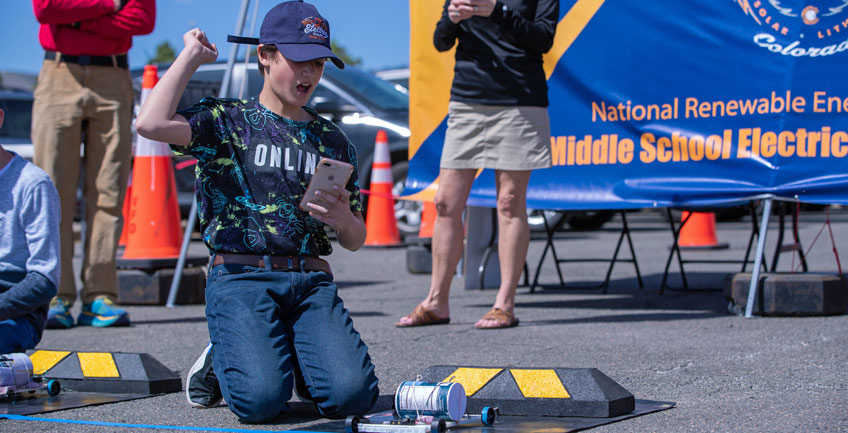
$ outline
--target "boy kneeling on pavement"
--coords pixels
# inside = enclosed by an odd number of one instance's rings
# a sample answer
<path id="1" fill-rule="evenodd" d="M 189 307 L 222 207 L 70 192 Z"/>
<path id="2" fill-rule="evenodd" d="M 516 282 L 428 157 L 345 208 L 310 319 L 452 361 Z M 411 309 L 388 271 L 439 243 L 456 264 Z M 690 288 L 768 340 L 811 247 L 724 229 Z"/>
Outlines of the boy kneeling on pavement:
<path id="1" fill-rule="evenodd" d="M 240 42 L 258 44 L 258 63 L 265 82 L 259 95 L 246 100 L 209 98 L 176 113 L 177 104 L 192 74 L 202 64 L 216 61 L 217 49 L 198 28 L 184 34 L 185 47 L 149 95 L 137 118 L 136 129 L 146 138 L 171 143 L 175 152 L 193 155 L 197 160 L 199 218 L 202 236 L 212 256 L 206 291 L 206 313 L 211 342 L 190 371 L 186 383 L 187 400 L 194 407 L 212 407 L 224 401 L 243 422 L 267 422 L 286 412 L 294 385 L 299 395 L 315 403 L 321 415 L 332 418 L 364 414 L 378 399 L 378 383 L 368 351 L 339 296 L 329 264 L 318 256 L 331 254 L 332 248 L 324 229 L 324 223 L 336 230 L 339 244 L 352 252 L 362 247 L 366 235 L 356 170 L 344 189 L 320 190 L 310 200 L 308 213 L 298 208 L 318 160 L 323 157 L 344 161 L 357 166 L 355 149 L 340 129 L 305 106 L 320 79 L 327 59 L 342 69 L 345 64 L 330 50 L 329 25 L 313 5 L 298 0 L 277 4 L 264 18 L 258 39 L 236 38 Z M 277 164 L 280 155 L 287 163 Z"/>

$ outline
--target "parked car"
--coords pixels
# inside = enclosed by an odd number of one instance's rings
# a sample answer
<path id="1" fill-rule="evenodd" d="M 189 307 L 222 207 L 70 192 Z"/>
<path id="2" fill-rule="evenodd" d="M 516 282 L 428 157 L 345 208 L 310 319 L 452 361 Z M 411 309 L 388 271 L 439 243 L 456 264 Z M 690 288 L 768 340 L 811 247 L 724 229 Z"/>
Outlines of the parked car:
<path id="1" fill-rule="evenodd" d="M 378 130 L 386 130 L 392 163 L 393 192 L 399 193 L 403 188 L 408 168 L 408 96 L 393 85 L 355 67 L 349 66 L 342 70 L 331 66 L 325 68 L 323 77 L 316 88 L 308 105 L 313 108 L 321 115 L 337 124 L 346 134 L 357 150 L 360 181 L 363 189 L 369 189 L 375 141 Z M 200 66 L 191 79 L 177 108 L 190 106 L 206 96 L 218 96 L 226 65 L 225 61 Z M 238 62 L 234 66 L 228 97 L 247 97 L 258 95 L 262 88 L 263 81 L 255 62 Z M 396 201 L 395 214 L 399 230 L 404 234 L 417 234 L 420 217 L 420 202 Z M 190 206 L 194 185 L 194 170 L 177 170 L 177 186 L 182 208 Z M 137 88 L 136 93 L 140 95 L 140 86 L 143 69 L 132 71 Z M 157 65 L 160 75 L 167 69 L 168 65 Z M 364 203 L 367 211 L 367 196 L 364 196 Z"/>
<path id="2" fill-rule="evenodd" d="M 34 156 L 34 148 L 31 139 L 31 130 L 33 99 L 33 93 L 22 86 L 13 89 L 7 88 L 0 88 L 0 106 L 5 113 L 3 125 L 0 129 L 0 143 L 5 149 L 16 153 L 31 162 Z M 80 161 L 80 179 L 77 192 L 78 200 L 83 200 L 82 195 L 84 169 L 83 165 Z M 81 221 L 83 206 L 79 201 L 74 214 L 75 221 Z M 20 80 L 25 80 L 26 74 L 16 74 Z M 11 82 L 7 79 L 3 79 L 4 85 Z M 84 154 L 81 147 L 80 155 Z"/>
<path id="3" fill-rule="evenodd" d="M 547 224 L 551 229 L 561 222 L 563 222 L 561 229 L 569 228 L 573 230 L 596 230 L 601 228 L 615 216 L 616 211 L 612 210 L 576 211 L 564 211 L 527 209 L 528 221 L 531 231 L 538 232 L 545 232 L 545 223 L 544 219 L 547 219 Z"/>
<path id="4" fill-rule="evenodd" d="M 395 68 L 393 69 L 387 69 L 375 71 L 374 75 L 381 79 L 391 82 L 401 88 L 397 89 L 408 94 L 410 73 L 408 68 Z"/>
<path id="5" fill-rule="evenodd" d="M 32 92 L 29 91 L 4 89 L 0 91 L 0 109 L 4 109 L 5 115 L 3 126 L 0 130 L 0 144 L 6 149 L 14 152 L 31 161 L 33 157 L 33 148 L 30 134 L 33 98 Z"/>

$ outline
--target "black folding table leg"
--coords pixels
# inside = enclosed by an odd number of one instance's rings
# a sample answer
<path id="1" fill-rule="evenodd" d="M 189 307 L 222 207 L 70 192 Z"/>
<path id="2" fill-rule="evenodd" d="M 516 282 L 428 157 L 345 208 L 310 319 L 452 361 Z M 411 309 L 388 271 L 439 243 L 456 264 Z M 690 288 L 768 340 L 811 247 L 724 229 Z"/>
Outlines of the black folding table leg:
<path id="1" fill-rule="evenodd" d="M 554 233 L 562 225 L 559 223 L 552 229 L 549 225 L 546 217 L 542 211 L 542 215 L 547 237 L 546 244 L 543 250 L 543 252 L 537 266 L 533 282 L 530 288 L 530 293 L 534 293 L 537 286 L 541 268 L 549 248 L 551 250 L 561 287 L 565 285 L 563 277 L 559 267 L 559 263 L 553 242 Z"/>
<path id="2" fill-rule="evenodd" d="M 801 246 L 798 230 L 798 225 L 800 209 L 796 207 L 796 211 L 793 215 L 793 235 L 795 244 L 802 266 L 803 272 L 808 272 L 808 268 L 802 245 Z"/>
<path id="3" fill-rule="evenodd" d="M 677 232 L 676 233 L 675 240 L 673 246 L 673 250 L 676 254 L 678 259 L 680 270 L 681 279 L 683 284 L 683 288 L 687 290 L 689 287 L 684 268 L 684 263 L 678 241 L 679 239 L 680 232 L 684 226 L 692 216 L 692 212 L 689 212 L 686 217 L 682 220 Z"/>
<path id="4" fill-rule="evenodd" d="M 778 218 L 779 222 L 776 246 L 771 266 L 772 271 L 777 269 L 778 260 L 782 251 L 784 235 L 785 226 L 786 202 L 777 202 Z"/>
<path id="5" fill-rule="evenodd" d="M 621 211 L 623 227 L 623 229 L 627 235 L 627 240 L 631 253 L 631 255 L 636 273 L 640 289 L 644 289 L 644 285 L 639 268 L 634 247 L 633 246 L 632 239 L 630 233 L 628 224 L 626 219 L 626 215 L 625 211 Z"/>
<path id="6" fill-rule="evenodd" d="M 660 287 L 660 294 L 663 294 L 665 289 L 668 277 L 670 266 L 674 256 L 674 246 L 677 246 L 678 233 L 673 220 L 671 209 L 667 207 L 667 215 L 668 219 L 671 229 L 673 237 L 673 245 L 665 265 L 663 276 Z"/>

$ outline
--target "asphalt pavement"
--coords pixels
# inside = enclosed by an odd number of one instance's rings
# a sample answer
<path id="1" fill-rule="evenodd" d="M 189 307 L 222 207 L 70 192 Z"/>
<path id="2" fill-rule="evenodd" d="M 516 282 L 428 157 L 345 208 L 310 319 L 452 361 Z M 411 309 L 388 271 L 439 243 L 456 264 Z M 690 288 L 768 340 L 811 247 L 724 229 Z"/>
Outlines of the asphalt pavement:
<path id="1" fill-rule="evenodd" d="M 633 263 L 616 263 L 608 293 L 577 287 L 603 282 L 608 263 L 562 263 L 562 269 L 568 288 L 560 288 L 554 263 L 548 255 L 541 269 L 541 287 L 531 294 L 528 287 L 518 287 L 516 312 L 521 321 L 517 328 L 479 331 L 471 325 L 491 307 L 496 290 L 464 290 L 462 276 L 455 278 L 451 295 L 451 324 L 442 326 L 405 329 L 393 327 L 399 317 L 409 312 L 426 293 L 430 275 L 408 273 L 404 247 L 378 247 L 349 252 L 337 246 L 330 258 L 343 300 L 369 349 L 380 381 L 381 405 L 389 400 L 400 382 L 413 379 L 431 365 L 453 365 L 538 368 L 549 367 L 597 368 L 641 399 L 676 402 L 675 408 L 592 429 L 600 433 L 661 432 L 741 432 L 848 431 L 848 316 L 743 318 L 728 312 L 728 303 L 720 290 L 726 275 L 741 271 L 741 264 L 686 264 L 691 291 L 658 291 L 672 236 L 660 211 L 640 211 L 626 214 L 645 287 L 639 288 Z M 161 306 L 127 306 L 132 318 L 131 327 L 110 329 L 78 328 L 46 331 L 39 349 L 147 353 L 183 377 L 209 340 L 203 305 L 186 305 L 171 309 Z M 136 400 L 47 413 L 40 417 L 101 423 L 251 430 L 296 430 L 327 421 L 306 408 L 268 425 L 242 425 L 226 407 L 201 410 L 189 408 L 182 392 Z M 824 211 L 801 213 L 799 232 L 811 272 L 836 273 L 839 267 Z M 555 244 L 559 258 L 611 257 L 620 232 L 620 216 L 598 231 L 557 233 Z M 683 252 L 684 257 L 742 260 L 751 230 L 751 220 L 717 223 L 717 240 L 730 244 L 727 249 Z M 175 431 L 179 429 L 152 429 L 0 419 L 0 432 L 60 431 L 64 432 Z M 829 212 L 836 251 L 848 255 L 848 211 L 836 209 Z M 534 273 L 545 242 L 538 234 L 531 243 L 527 264 Z M 799 267 L 798 257 L 789 252 L 780 255 L 779 272 Z M 778 223 L 771 220 L 766 251 L 770 262 L 774 251 Z M 680 286 L 679 268 L 674 264 L 670 284 Z M 191 250 L 203 253 L 204 247 L 196 243 Z M 785 244 L 792 238 L 787 226 Z"/>

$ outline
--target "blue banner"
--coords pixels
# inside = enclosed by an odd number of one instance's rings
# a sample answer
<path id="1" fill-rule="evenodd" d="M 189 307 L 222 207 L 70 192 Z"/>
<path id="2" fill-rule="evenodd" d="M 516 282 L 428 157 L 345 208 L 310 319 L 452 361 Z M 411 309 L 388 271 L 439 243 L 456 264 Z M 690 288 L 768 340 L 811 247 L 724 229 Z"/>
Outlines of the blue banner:
<path id="1" fill-rule="evenodd" d="M 549 89 L 553 168 L 533 172 L 528 193 L 528 206 L 541 209 L 607 209 L 724 204 L 767 195 L 818 203 L 848 203 L 848 0 L 700 0 L 684 2 L 644 2 L 625 0 L 561 0 L 561 20 L 554 47 L 545 59 Z M 440 107 L 446 95 L 426 90 L 448 86 L 453 73 L 416 77 L 415 68 L 435 52 L 412 43 L 411 113 L 413 130 L 410 170 L 405 194 L 421 193 L 436 183 L 447 109 Z M 469 204 L 494 206 L 494 174 L 485 169 L 475 182 Z M 412 32 L 434 30 L 433 14 L 420 14 L 433 22 L 416 24 L 413 12 Z M 441 9 L 441 2 L 411 1 L 416 7 Z M 430 121 L 415 123 L 416 110 L 427 109 Z M 440 97 L 437 111 L 429 102 Z"/>

